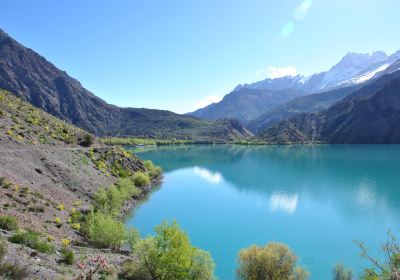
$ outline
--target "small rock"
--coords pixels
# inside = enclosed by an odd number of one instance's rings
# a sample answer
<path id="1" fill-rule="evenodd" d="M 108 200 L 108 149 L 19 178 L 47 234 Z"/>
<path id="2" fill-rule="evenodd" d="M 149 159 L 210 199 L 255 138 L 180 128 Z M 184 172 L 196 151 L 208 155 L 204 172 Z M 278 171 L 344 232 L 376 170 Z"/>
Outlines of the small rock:
<path id="1" fill-rule="evenodd" d="M 35 171 L 40 174 L 43 175 L 43 171 L 41 169 L 37 168 L 35 168 Z"/>

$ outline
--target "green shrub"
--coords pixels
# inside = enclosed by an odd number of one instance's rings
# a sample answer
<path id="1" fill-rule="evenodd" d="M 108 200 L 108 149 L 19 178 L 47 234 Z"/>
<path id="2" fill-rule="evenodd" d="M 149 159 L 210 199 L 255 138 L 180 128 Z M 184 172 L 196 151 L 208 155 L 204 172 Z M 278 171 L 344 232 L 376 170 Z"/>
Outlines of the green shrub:
<path id="1" fill-rule="evenodd" d="M 58 206 L 57 204 L 57 209 L 61 211 L 64 211 L 65 207 L 64 204 L 59 204 Z"/>
<path id="2" fill-rule="evenodd" d="M 0 186 L 1 186 L 6 189 L 9 189 L 12 185 L 12 184 L 7 178 L 1 177 L 0 178 Z"/>
<path id="3" fill-rule="evenodd" d="M 87 133 L 87 134 L 84 135 L 82 141 L 81 139 L 80 145 L 85 147 L 89 147 L 93 144 L 94 144 L 95 139 L 93 135 Z"/>
<path id="4" fill-rule="evenodd" d="M 136 197 L 140 195 L 142 191 L 137 186 L 136 188 L 135 184 L 131 178 L 122 178 L 118 180 L 117 186 L 121 193 L 124 200 L 129 200 L 133 197 Z"/>
<path id="5" fill-rule="evenodd" d="M 50 243 L 46 241 L 40 240 L 40 234 L 36 232 L 29 230 L 18 230 L 14 235 L 9 238 L 9 242 L 20 244 L 31 248 L 43 253 L 50 254 L 54 253 L 55 249 L 53 245 Z"/>
<path id="6" fill-rule="evenodd" d="M 122 206 L 124 200 L 122 195 L 121 193 L 116 186 L 113 186 L 106 190 L 102 188 L 94 195 L 94 205 L 96 210 L 101 212 L 104 214 L 108 214 L 112 216 L 114 216 L 118 215 Z"/>
<path id="7" fill-rule="evenodd" d="M 64 247 L 61 249 L 62 261 L 65 263 L 69 265 L 70 265 L 74 264 L 75 260 L 75 255 L 73 250 L 67 247 Z"/>
<path id="8" fill-rule="evenodd" d="M 129 178 L 121 178 L 116 185 L 114 185 L 107 189 L 101 188 L 98 190 L 94 196 L 94 206 L 96 210 L 101 212 L 115 217 L 119 214 L 124 203 L 132 198 L 140 195 L 142 191 L 134 185 L 134 182 Z"/>
<path id="9" fill-rule="evenodd" d="M 157 166 L 154 165 L 152 161 L 148 160 L 147 159 L 144 163 L 146 168 L 149 172 L 151 177 L 157 177 L 161 175 L 162 171 L 161 167 Z"/>
<path id="10" fill-rule="evenodd" d="M 72 225 L 71 223 L 71 228 L 75 230 L 78 230 L 79 231 L 81 227 L 80 223 L 73 223 Z"/>
<path id="11" fill-rule="evenodd" d="M 20 244 L 23 245 L 31 247 L 28 245 L 35 243 L 38 239 L 39 241 L 40 234 L 36 232 L 28 230 L 21 230 L 23 229 L 19 230 L 13 235 L 9 238 L 9 242 Z"/>
<path id="12" fill-rule="evenodd" d="M 133 228 L 126 230 L 125 239 L 125 243 L 133 250 L 136 245 L 140 240 L 140 235 L 137 229 Z"/>
<path id="13" fill-rule="evenodd" d="M 215 266 L 210 254 L 191 245 L 189 238 L 186 233 L 181 230 L 176 223 L 170 224 L 164 223 L 155 228 L 156 235 L 153 237 L 148 237 L 142 240 L 135 245 L 133 253 L 136 257 L 135 260 L 128 262 L 123 266 L 123 275 L 124 279 L 158 279 L 179 280 L 183 279 L 202 280 L 211 280 L 215 279 L 214 272 Z"/>
<path id="14" fill-rule="evenodd" d="M 104 214 L 99 212 L 95 213 L 93 212 L 88 215 L 86 223 L 84 227 L 84 232 L 91 243 L 96 246 L 100 248 L 111 248 L 115 249 L 120 247 L 124 241 L 125 235 L 125 228 L 123 223 L 116 221 L 109 215 Z"/>
<path id="15" fill-rule="evenodd" d="M 33 245 L 32 249 L 34 249 L 42 253 L 51 254 L 55 252 L 55 250 L 54 246 L 50 243 L 46 241 L 39 240 Z"/>
<path id="16" fill-rule="evenodd" d="M 133 176 L 133 181 L 135 185 L 136 186 L 140 188 L 141 188 L 150 184 L 150 178 L 148 174 L 143 172 L 137 171 Z"/>
<path id="17" fill-rule="evenodd" d="M 57 227 L 61 227 L 62 223 L 62 221 L 60 217 L 56 217 L 54 221 L 54 223 L 55 223 Z"/>
<path id="18" fill-rule="evenodd" d="M 0 216 L 0 227 L 1 229 L 10 230 L 16 230 L 18 227 L 18 221 L 15 217 L 7 215 L 3 215 L 5 216 Z"/>
<path id="19" fill-rule="evenodd" d="M 76 208 L 73 208 L 70 215 L 71 221 L 71 222 L 76 223 L 83 221 L 84 217 L 80 211 L 75 209 Z"/>
<path id="20" fill-rule="evenodd" d="M 237 279 L 242 280 L 251 280 L 266 279 L 283 280 L 292 279 L 301 280 L 308 279 L 308 273 L 301 267 L 297 265 L 297 256 L 286 245 L 278 243 L 271 243 L 261 247 L 254 245 L 240 251 L 238 258 Z"/>

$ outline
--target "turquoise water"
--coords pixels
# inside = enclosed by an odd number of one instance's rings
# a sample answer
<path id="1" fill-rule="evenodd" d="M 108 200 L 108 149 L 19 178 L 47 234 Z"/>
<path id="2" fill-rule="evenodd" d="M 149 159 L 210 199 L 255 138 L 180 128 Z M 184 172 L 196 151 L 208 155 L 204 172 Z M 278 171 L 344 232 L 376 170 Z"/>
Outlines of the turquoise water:
<path id="1" fill-rule="evenodd" d="M 217 266 L 216 273 L 220 280 L 234 279 L 237 251 L 252 244 L 262 245 L 272 241 L 287 243 L 299 257 L 299 262 L 311 272 L 311 279 L 331 279 L 332 267 L 339 262 L 351 266 L 358 274 L 367 263 L 358 256 L 359 250 L 354 240 L 367 242 L 373 254 L 379 255 L 379 245 L 385 241 L 388 229 L 399 237 L 400 199 L 400 146 L 378 145 L 276 146 L 203 145 L 199 146 L 145 147 L 134 150 L 140 157 L 151 160 L 164 168 L 165 176 L 162 186 L 151 193 L 146 201 L 133 210 L 126 224 L 139 228 L 143 236 L 151 234 L 155 225 L 165 220 L 169 221 L 176 220 L 189 235 L 194 245 L 210 252 Z"/>

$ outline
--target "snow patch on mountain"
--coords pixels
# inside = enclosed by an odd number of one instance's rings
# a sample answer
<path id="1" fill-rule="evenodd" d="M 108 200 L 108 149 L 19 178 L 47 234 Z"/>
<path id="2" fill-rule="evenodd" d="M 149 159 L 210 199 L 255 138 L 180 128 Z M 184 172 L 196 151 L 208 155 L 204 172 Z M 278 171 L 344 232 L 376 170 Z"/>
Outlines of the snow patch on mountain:
<path id="1" fill-rule="evenodd" d="M 366 73 L 356 77 L 348 81 L 350 83 L 359 84 L 367 81 L 374 77 L 376 74 L 387 69 L 390 65 L 391 64 L 385 64 L 372 71 Z"/>

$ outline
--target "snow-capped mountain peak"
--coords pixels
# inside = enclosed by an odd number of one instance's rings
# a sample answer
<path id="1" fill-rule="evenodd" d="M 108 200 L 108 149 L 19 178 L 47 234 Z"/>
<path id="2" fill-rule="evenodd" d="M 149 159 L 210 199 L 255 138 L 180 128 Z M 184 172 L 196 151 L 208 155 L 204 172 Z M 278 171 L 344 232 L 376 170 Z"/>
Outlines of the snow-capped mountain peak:
<path id="1" fill-rule="evenodd" d="M 295 76 L 290 76 L 274 79 L 266 79 L 262 81 L 250 84 L 240 85 L 234 89 L 236 90 L 243 88 L 264 89 L 277 90 L 290 88 L 291 89 L 296 89 L 311 93 L 318 92 L 354 84 L 359 84 L 377 76 L 385 71 L 392 64 L 400 59 L 400 50 L 389 56 L 384 51 L 377 51 L 370 53 L 363 54 L 361 53 L 348 53 L 335 65 L 329 70 L 325 72 L 319 73 L 309 76 L 303 76 L 299 75 Z"/>

